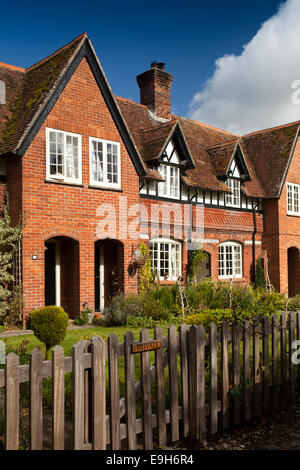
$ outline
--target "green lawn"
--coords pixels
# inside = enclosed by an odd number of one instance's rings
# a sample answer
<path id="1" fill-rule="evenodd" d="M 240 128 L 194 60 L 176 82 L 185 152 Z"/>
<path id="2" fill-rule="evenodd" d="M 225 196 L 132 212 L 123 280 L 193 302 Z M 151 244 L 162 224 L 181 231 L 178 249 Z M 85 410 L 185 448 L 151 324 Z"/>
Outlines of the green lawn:
<path id="1" fill-rule="evenodd" d="M 120 344 L 124 342 L 124 336 L 126 332 L 130 329 L 134 335 L 136 342 L 139 338 L 141 328 L 130 328 L 125 326 L 123 327 L 99 327 L 82 329 L 74 330 L 68 330 L 65 338 L 61 345 L 64 348 L 66 357 L 72 355 L 72 348 L 73 344 L 82 339 L 91 339 L 95 334 L 106 340 L 111 333 L 116 333 L 118 336 Z M 16 349 L 24 340 L 28 340 L 29 342 L 27 349 L 30 353 L 35 347 L 42 347 L 44 353 L 45 353 L 45 349 L 42 343 L 33 335 L 26 335 L 22 336 L 15 336 L 6 338 L 6 344 Z M 153 337 L 153 330 L 149 330 L 150 337 Z M 3 340 L 5 338 L 0 338 Z"/>

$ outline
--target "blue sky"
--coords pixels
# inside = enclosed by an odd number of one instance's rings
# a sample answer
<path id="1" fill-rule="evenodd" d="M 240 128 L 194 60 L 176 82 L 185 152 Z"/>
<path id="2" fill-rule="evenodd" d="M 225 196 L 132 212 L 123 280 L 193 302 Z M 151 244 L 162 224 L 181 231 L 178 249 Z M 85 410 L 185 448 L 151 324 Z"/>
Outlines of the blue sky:
<path id="1" fill-rule="evenodd" d="M 149 68 L 151 60 L 166 61 L 166 70 L 174 75 L 172 94 L 173 111 L 182 115 L 187 115 L 189 111 L 189 104 L 194 96 L 213 73 L 216 59 L 225 54 L 240 54 L 243 46 L 252 38 L 263 22 L 276 12 L 279 4 L 278 0 L 224 1 L 205 2 L 192 0 L 180 1 L 176 0 L 146 1 L 139 0 L 113 1 L 74 0 L 70 1 L 13 1 L 1 2 L 0 61 L 26 67 L 46 56 L 86 30 L 90 37 L 114 92 L 119 95 L 135 100 L 140 98 L 135 76 Z"/>

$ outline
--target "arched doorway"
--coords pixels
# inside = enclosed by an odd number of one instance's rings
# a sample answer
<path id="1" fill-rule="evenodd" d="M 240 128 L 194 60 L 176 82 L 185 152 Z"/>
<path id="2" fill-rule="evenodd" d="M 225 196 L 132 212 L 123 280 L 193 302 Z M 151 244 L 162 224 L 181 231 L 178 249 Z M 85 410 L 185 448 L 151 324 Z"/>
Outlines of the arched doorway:
<path id="1" fill-rule="evenodd" d="M 45 241 L 45 305 L 55 305 L 63 307 L 70 317 L 76 317 L 80 311 L 79 288 L 79 244 L 76 240 L 66 237 L 55 237 Z"/>
<path id="2" fill-rule="evenodd" d="M 100 240 L 95 243 L 95 311 L 101 312 L 113 296 L 120 292 L 123 292 L 124 288 L 124 244 L 116 240 L 108 239 L 104 240 Z"/>
<path id="3" fill-rule="evenodd" d="M 288 293 L 289 297 L 292 297 L 300 293 L 299 272 L 299 249 L 295 247 L 292 247 L 288 249 Z"/>

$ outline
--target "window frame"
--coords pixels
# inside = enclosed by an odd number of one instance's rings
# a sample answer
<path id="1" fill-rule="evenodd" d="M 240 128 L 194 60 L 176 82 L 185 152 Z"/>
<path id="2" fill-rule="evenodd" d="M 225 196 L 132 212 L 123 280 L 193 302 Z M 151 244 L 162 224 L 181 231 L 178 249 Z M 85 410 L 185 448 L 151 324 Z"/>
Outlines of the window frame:
<path id="1" fill-rule="evenodd" d="M 46 179 L 50 181 L 56 182 L 60 182 L 68 184 L 82 184 L 82 136 L 79 134 L 52 128 L 46 128 Z M 52 132 L 59 133 L 63 135 L 63 143 L 64 147 L 63 156 L 63 162 L 64 174 L 60 177 L 56 177 L 50 173 L 50 168 L 51 164 L 50 159 L 50 133 Z M 74 137 L 78 138 L 78 178 L 70 178 L 65 175 L 66 167 L 66 140 L 67 136 Z"/>
<path id="2" fill-rule="evenodd" d="M 180 199 L 180 168 L 177 166 L 164 163 L 160 163 L 158 168 L 159 172 L 161 175 L 165 180 L 164 182 L 159 182 L 158 185 L 158 196 L 160 197 L 177 200 Z M 172 169 L 177 172 L 177 176 L 176 180 L 177 180 L 178 195 L 176 196 L 171 195 L 171 169 Z M 167 193 L 163 195 L 162 191 L 163 187 L 167 189 Z M 165 169 L 166 171 L 166 178 L 165 175 Z M 172 178 L 176 178 L 173 175 Z"/>
<path id="3" fill-rule="evenodd" d="M 154 274 L 158 274 L 159 281 L 170 281 L 175 282 L 181 277 L 182 273 L 182 245 L 180 241 L 173 240 L 168 238 L 157 238 L 149 240 L 149 252 L 151 252 L 150 244 L 157 244 L 157 262 L 158 268 L 156 273 L 154 271 L 153 260 L 153 255 L 151 254 L 151 269 Z M 169 266 L 169 272 L 168 279 L 160 275 L 161 269 L 161 254 L 160 245 L 165 244 L 169 245 L 168 252 L 170 257 L 170 250 L 172 245 L 179 247 L 178 252 L 178 263 L 178 272 L 175 272 L 174 278 L 170 275 L 170 271 L 172 271 Z M 170 258 L 168 258 L 169 264 L 170 262 Z M 177 266 L 175 269 L 177 270 Z"/>
<path id="4" fill-rule="evenodd" d="M 239 179 L 235 178 L 227 178 L 226 181 L 226 185 L 229 186 L 232 192 L 231 194 L 227 194 L 225 195 L 226 201 L 226 206 L 231 207 L 241 207 L 241 183 Z M 236 198 L 235 194 L 234 189 L 235 191 L 234 184 L 237 183 L 238 183 L 238 203 L 235 204 L 234 202 L 235 196 Z M 230 197 L 231 201 L 229 199 Z"/>
<path id="5" fill-rule="evenodd" d="M 243 277 L 243 248 L 242 244 L 234 241 L 225 241 L 227 242 L 220 243 L 218 249 L 218 269 L 219 279 L 230 279 L 235 278 L 239 279 Z M 231 252 L 232 274 L 220 274 L 221 269 L 220 250 L 222 248 L 224 248 L 223 257 L 223 264 L 224 264 L 222 269 L 226 272 L 228 268 L 227 264 L 229 260 L 226 259 L 226 247 L 231 247 Z M 236 269 L 234 259 L 234 248 L 239 247 L 240 265 L 240 273 L 236 273 Z"/>
<path id="6" fill-rule="evenodd" d="M 89 151 L 90 159 L 89 157 L 90 173 L 90 185 L 94 187 L 114 189 L 121 189 L 121 147 L 120 142 L 107 140 L 94 137 L 89 137 Z M 103 146 L 103 171 L 104 175 L 103 182 L 95 181 L 93 174 L 93 141 L 101 142 Z M 107 144 L 117 145 L 117 168 L 118 172 L 117 173 L 118 183 L 114 183 L 107 181 Z"/>
<path id="7" fill-rule="evenodd" d="M 290 215 L 296 216 L 300 216 L 300 186 L 299 184 L 291 183 L 287 183 L 286 190 L 287 210 L 287 214 Z M 295 205 L 295 190 L 297 187 L 297 194 L 298 192 L 297 199 L 298 207 L 298 211 L 294 211 Z M 292 210 L 289 209 L 289 190 L 291 187 L 292 195 L 291 200 Z"/>

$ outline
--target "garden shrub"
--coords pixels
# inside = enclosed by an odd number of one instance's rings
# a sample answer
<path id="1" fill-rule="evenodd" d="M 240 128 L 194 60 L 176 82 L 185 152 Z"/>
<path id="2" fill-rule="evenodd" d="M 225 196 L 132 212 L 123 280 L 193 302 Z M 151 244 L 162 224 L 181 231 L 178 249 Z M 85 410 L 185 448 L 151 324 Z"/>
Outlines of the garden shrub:
<path id="1" fill-rule="evenodd" d="M 90 316 L 92 312 L 91 309 L 87 308 L 88 309 L 83 310 L 80 312 L 80 316 L 75 319 L 74 323 L 77 325 L 86 325 L 90 324 Z"/>
<path id="2" fill-rule="evenodd" d="M 64 340 L 66 333 L 68 325 L 68 316 L 64 309 L 60 307 L 54 306 L 46 306 L 46 307 L 36 310 L 31 313 L 30 326 L 34 333 L 37 338 L 43 343 L 44 343 L 46 348 L 45 359 L 48 359 L 49 350 L 55 345 L 60 343 Z"/>
<path id="3" fill-rule="evenodd" d="M 108 305 L 104 310 L 104 321 L 107 326 L 124 326 L 127 322 L 128 316 L 135 316 L 140 315 L 141 309 L 141 296 L 134 296 L 134 295 L 126 297 L 122 294 L 116 294 L 110 301 Z"/>
<path id="4" fill-rule="evenodd" d="M 215 316 L 210 313 L 204 311 L 204 312 L 192 315 L 187 316 L 183 321 L 185 323 L 191 325 L 203 325 L 206 329 L 213 321 L 215 324 L 216 320 Z"/>

